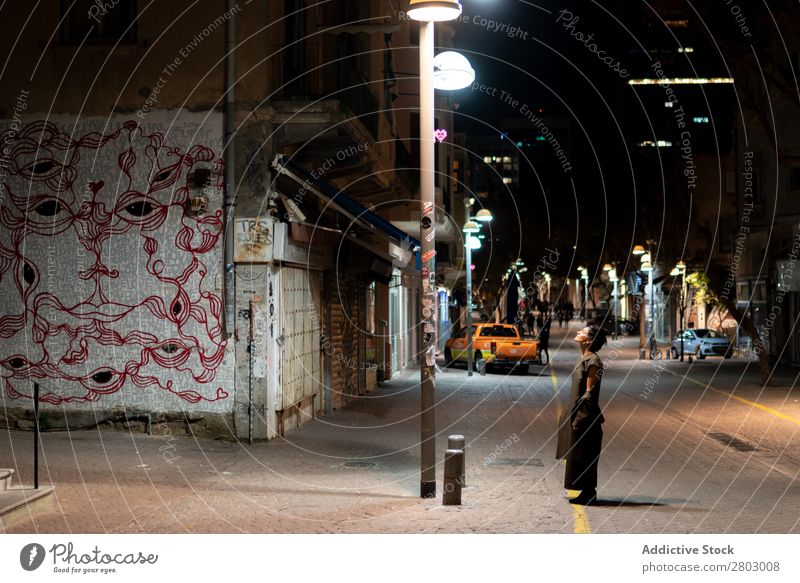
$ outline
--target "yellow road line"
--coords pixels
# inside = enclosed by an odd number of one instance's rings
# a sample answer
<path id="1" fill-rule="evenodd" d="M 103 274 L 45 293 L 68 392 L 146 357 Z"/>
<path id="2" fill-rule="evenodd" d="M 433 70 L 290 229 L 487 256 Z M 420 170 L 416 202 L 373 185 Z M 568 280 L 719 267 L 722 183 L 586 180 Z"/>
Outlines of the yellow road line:
<path id="1" fill-rule="evenodd" d="M 574 516 L 574 534 L 590 534 L 591 530 L 585 509 L 582 505 L 571 504 Z M 580 491 L 572 490 L 567 490 L 569 497 L 574 497 L 578 495 Z"/>
<path id="2" fill-rule="evenodd" d="M 587 514 L 584 507 L 580 505 L 571 505 L 573 513 L 574 531 L 575 534 L 590 534 L 591 530 Z M 558 380 L 551 367 L 550 376 L 554 392 L 558 392 Z M 557 403 L 557 420 L 560 420 L 563 408 L 558 400 Z M 576 497 L 580 492 L 573 490 L 567 490 L 569 497 Z"/>
<path id="3" fill-rule="evenodd" d="M 681 375 L 668 370 L 669 373 L 676 377 L 684 379 L 717 393 L 736 400 L 744 404 L 761 410 L 771 414 L 781 419 L 800 425 L 800 420 L 794 418 L 779 411 L 741 397 L 735 395 L 727 391 L 722 390 L 705 383 L 692 378 L 687 375 Z"/>

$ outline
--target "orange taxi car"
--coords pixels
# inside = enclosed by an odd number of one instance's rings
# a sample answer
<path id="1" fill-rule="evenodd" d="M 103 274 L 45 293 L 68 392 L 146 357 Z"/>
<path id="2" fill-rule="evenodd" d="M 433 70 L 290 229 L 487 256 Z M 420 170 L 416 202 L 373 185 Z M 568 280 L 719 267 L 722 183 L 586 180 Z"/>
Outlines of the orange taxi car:
<path id="1" fill-rule="evenodd" d="M 537 363 L 538 344 L 536 340 L 522 338 L 516 326 L 509 324 L 481 323 L 474 326 L 472 345 L 473 355 L 473 366 L 477 371 L 479 360 L 485 360 L 487 365 L 514 368 L 523 373 L 527 371 L 529 365 Z M 445 366 L 450 366 L 455 363 L 467 363 L 468 349 L 465 331 L 460 336 L 449 338 L 445 344 Z"/>

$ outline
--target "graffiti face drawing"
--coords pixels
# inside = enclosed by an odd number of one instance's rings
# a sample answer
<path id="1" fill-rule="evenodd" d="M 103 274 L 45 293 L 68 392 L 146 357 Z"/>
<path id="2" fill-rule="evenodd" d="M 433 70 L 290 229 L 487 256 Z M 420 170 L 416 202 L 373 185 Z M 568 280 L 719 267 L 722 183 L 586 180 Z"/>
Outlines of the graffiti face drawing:
<path id="1" fill-rule="evenodd" d="M 226 348 L 220 323 L 222 303 L 210 280 L 209 267 L 217 264 L 223 225 L 220 210 L 195 219 L 185 213 L 192 173 L 199 169 L 212 170 L 212 188 L 219 188 L 221 170 L 218 157 L 210 148 L 196 144 L 183 151 L 167 145 L 161 133 L 146 134 L 132 121 L 112 132 L 69 136 L 49 122 L 34 122 L 12 135 L 0 132 L 0 143 L 9 144 L 2 159 L 3 181 L 0 202 L 0 293 L 4 307 L 0 319 L 0 369 L 7 398 L 30 397 L 30 380 L 38 380 L 43 388 L 42 401 L 55 404 L 95 401 L 119 390 L 165 390 L 187 403 L 225 399 L 229 394 L 214 381 Z"/>

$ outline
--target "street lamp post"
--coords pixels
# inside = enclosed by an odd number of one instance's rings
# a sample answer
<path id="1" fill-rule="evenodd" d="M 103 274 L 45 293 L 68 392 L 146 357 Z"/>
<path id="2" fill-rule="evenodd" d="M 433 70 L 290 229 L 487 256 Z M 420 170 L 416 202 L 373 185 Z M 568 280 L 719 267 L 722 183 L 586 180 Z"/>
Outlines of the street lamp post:
<path id="1" fill-rule="evenodd" d="M 647 240 L 648 249 L 641 245 L 634 246 L 632 253 L 640 257 L 641 263 L 641 271 L 648 273 L 648 285 L 650 289 L 650 317 L 651 323 L 648 346 L 646 346 L 644 337 L 645 333 L 644 326 L 640 326 L 640 358 L 645 358 L 645 353 L 649 351 L 651 361 L 653 358 L 652 346 L 655 342 L 655 324 L 654 285 L 653 279 L 654 265 L 652 254 L 650 250 L 656 241 Z"/>
<path id="2" fill-rule="evenodd" d="M 614 320 L 614 326 L 612 338 L 617 339 L 619 332 L 618 328 L 619 310 L 618 278 L 616 270 L 616 261 L 614 264 L 608 263 L 604 265 L 603 269 L 608 273 L 609 281 L 613 284 L 612 299 L 612 313 Z"/>
<path id="3" fill-rule="evenodd" d="M 580 267 L 578 268 L 581 273 L 581 278 L 584 283 L 584 293 L 583 312 L 584 322 L 588 321 L 588 295 L 589 287 L 588 268 L 584 267 Z"/>
<path id="4" fill-rule="evenodd" d="M 421 264 L 422 358 L 420 363 L 421 379 L 421 458 L 420 495 L 424 498 L 436 497 L 435 433 L 435 375 L 437 300 L 435 281 L 435 227 L 434 86 L 434 22 L 454 20 L 461 14 L 462 7 L 457 0 L 411 0 L 408 12 L 409 17 L 420 22 L 419 48 L 420 104 L 420 180 L 421 218 L 420 224 Z"/>
<path id="5" fill-rule="evenodd" d="M 466 312 L 467 368 L 467 375 L 472 377 L 474 362 L 472 332 L 472 269 L 471 265 L 472 257 L 471 253 L 473 248 L 480 249 L 480 240 L 475 236 L 480 230 L 481 223 L 489 222 L 493 218 L 490 212 L 486 209 L 481 209 L 474 218 L 470 216 L 471 206 L 471 200 L 466 198 L 465 203 L 467 210 L 467 222 L 462 229 L 465 234 L 466 264 L 466 297 L 467 303 Z"/>
<path id="6" fill-rule="evenodd" d="M 680 260 L 676 266 L 676 270 L 680 273 L 682 281 L 681 284 L 681 290 L 679 307 L 680 311 L 680 361 L 684 362 L 684 339 L 685 313 L 687 296 L 686 281 L 686 263 Z"/>
<path id="7" fill-rule="evenodd" d="M 654 299 L 654 266 L 648 261 L 642 260 L 642 270 L 648 273 L 648 285 L 650 289 L 650 297 L 649 301 L 650 315 L 650 319 L 651 323 L 648 338 L 648 350 L 650 359 L 653 360 L 653 355 L 652 346 L 655 340 L 655 322 Z M 648 254 L 642 257 L 650 257 L 650 255 Z"/>

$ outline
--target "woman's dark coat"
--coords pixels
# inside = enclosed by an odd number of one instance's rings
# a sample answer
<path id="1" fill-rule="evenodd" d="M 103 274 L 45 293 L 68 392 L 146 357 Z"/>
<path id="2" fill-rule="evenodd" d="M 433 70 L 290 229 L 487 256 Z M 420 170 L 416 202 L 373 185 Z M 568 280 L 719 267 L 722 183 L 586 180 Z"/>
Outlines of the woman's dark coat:
<path id="1" fill-rule="evenodd" d="M 578 362 L 573 373 L 572 386 L 569 404 L 561 416 L 559 424 L 556 458 L 590 462 L 597 459 L 600 453 L 603 433 L 601 425 L 604 421 L 598 402 L 599 393 L 603 371 L 603 363 L 595 353 L 587 352 Z M 588 374 L 590 366 L 596 366 L 598 378 L 589 395 L 585 397 Z"/>

